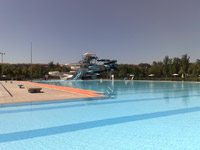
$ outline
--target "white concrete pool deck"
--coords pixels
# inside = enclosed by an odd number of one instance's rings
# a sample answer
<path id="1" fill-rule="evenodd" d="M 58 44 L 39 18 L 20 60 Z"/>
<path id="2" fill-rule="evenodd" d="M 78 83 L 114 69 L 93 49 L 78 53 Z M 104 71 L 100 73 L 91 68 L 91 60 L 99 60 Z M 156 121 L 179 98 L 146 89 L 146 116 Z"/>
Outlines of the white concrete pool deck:
<path id="1" fill-rule="evenodd" d="M 98 97 L 104 97 L 101 95 L 87 93 L 89 94 L 86 93 L 91 91 L 84 90 L 80 90 L 83 92 L 77 92 L 78 89 L 75 90 L 71 88 L 65 89 L 62 87 L 50 85 L 45 86 L 44 84 L 40 84 L 28 82 L 15 81 L 9 82 L 11 81 L 4 82 L 6 81 L 0 81 L 0 104 L 15 103 L 29 102 L 44 101 L 56 100 L 75 99 L 85 98 Z M 29 93 L 28 90 L 29 87 L 38 87 L 42 88 L 41 93 Z M 19 85 L 23 85 L 24 88 L 19 88 L 18 84 Z"/>

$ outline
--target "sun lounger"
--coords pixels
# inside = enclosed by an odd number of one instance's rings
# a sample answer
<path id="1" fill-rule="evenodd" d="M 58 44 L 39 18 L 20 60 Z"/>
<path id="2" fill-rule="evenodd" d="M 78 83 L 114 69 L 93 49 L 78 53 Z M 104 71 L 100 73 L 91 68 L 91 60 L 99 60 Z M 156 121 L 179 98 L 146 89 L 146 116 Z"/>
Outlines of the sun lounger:
<path id="1" fill-rule="evenodd" d="M 23 85 L 19 85 L 18 84 L 19 88 L 24 88 Z"/>
<path id="2" fill-rule="evenodd" d="M 30 87 L 32 88 L 28 88 L 28 92 L 31 93 L 40 93 L 42 88 Z"/>

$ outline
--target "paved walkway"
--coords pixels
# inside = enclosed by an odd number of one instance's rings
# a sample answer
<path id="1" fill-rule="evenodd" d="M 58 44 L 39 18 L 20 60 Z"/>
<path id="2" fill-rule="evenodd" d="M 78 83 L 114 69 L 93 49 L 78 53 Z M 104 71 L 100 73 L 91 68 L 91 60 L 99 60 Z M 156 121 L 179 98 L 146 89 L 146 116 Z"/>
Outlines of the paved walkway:
<path id="1" fill-rule="evenodd" d="M 5 98 L 10 97 L 9 93 L 8 93 L 1 82 L 0 83 L 0 99 L 3 98 Z"/>
<path id="2" fill-rule="evenodd" d="M 0 104 L 13 103 L 29 102 L 42 101 L 56 100 L 75 99 L 85 98 L 100 97 L 104 97 L 101 95 L 99 95 L 94 91 L 85 90 L 73 88 L 63 87 L 45 84 L 34 83 L 32 82 L 18 81 L 14 81 L 11 83 L 10 81 L 6 82 L 4 81 L 0 81 Z M 29 93 L 28 90 L 29 87 L 40 87 L 42 88 L 42 92 L 40 93 Z M 19 88 L 18 84 L 19 85 L 24 85 L 24 88 Z"/>

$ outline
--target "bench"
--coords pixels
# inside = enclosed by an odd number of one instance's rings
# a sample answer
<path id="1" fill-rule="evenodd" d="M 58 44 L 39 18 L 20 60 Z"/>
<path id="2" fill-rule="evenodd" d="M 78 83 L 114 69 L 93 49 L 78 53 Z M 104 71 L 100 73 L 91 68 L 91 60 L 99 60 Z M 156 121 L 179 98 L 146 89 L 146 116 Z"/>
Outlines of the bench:
<path id="1" fill-rule="evenodd" d="M 30 87 L 32 88 L 28 88 L 28 92 L 31 93 L 40 93 L 42 88 Z"/>
<path id="2" fill-rule="evenodd" d="M 18 84 L 19 88 L 24 88 L 23 85 L 19 85 Z"/>

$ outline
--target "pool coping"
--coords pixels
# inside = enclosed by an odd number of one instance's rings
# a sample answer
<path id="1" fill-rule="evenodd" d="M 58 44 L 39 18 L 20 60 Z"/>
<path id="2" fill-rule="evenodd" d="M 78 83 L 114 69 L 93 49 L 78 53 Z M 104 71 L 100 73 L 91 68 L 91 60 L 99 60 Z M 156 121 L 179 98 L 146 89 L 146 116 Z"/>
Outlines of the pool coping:
<path id="1" fill-rule="evenodd" d="M 53 89 L 64 91 L 72 93 L 80 94 L 85 95 L 91 97 L 106 97 L 103 95 L 99 95 L 101 92 L 94 91 L 81 89 L 77 88 L 66 87 L 54 85 L 39 83 L 24 81 L 19 81 L 26 84 L 30 84 L 42 87 Z"/>
<path id="2" fill-rule="evenodd" d="M 13 81 L 12 83 L 4 82 L 0 82 L 3 83 L 2 88 L 4 86 L 9 89 L 7 90 L 12 93 L 13 96 L 5 95 L 5 94 L 0 97 L 0 106 L 8 104 L 12 105 L 14 104 L 18 104 L 19 102 L 19 105 L 24 103 L 29 104 L 44 102 L 44 103 L 48 103 L 51 101 L 70 101 L 80 99 L 86 99 L 90 100 L 95 98 L 98 99 L 102 98 L 107 97 L 107 96 L 100 92 L 75 88 L 65 87 L 53 85 L 37 83 L 24 81 Z M 29 94 L 28 89 L 32 87 L 38 87 L 43 89 L 40 93 L 30 93 Z M 26 87 L 21 88 L 17 87 L 20 85 L 24 85 Z M 2 92 L 6 94 L 6 90 Z"/>

